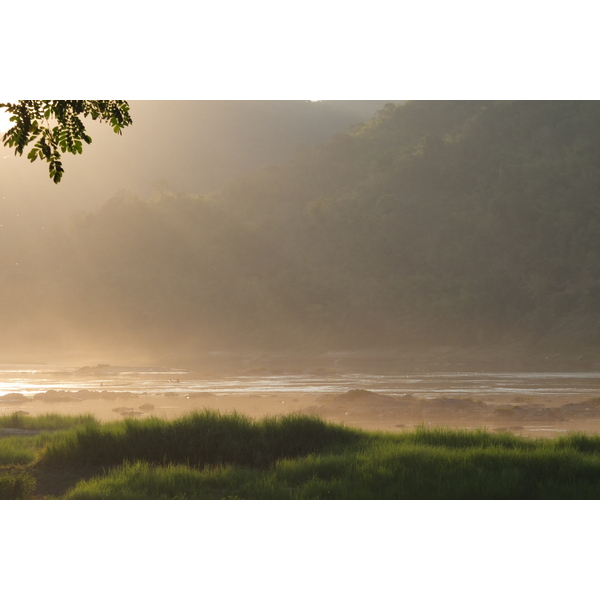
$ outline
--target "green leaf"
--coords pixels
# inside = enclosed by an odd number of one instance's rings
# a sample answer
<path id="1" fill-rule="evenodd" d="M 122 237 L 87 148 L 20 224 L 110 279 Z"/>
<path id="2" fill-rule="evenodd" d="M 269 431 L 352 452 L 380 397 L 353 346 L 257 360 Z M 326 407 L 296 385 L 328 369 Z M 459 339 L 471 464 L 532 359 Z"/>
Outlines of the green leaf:
<path id="1" fill-rule="evenodd" d="M 129 113 L 129 106 L 126 101 L 118 100 L 114 101 L 100 100 L 23 100 L 16 103 L 0 103 L 0 108 L 7 108 L 10 122 L 15 125 L 1 137 L 3 145 L 14 149 L 16 155 L 22 155 L 25 147 L 34 142 L 34 147 L 26 154 L 31 163 L 39 158 L 50 162 L 50 176 L 57 184 L 61 179 L 64 171 L 60 162 L 61 153 L 82 154 L 83 142 L 91 145 L 92 139 L 85 131 L 85 127 L 80 117 L 87 117 L 91 115 L 93 119 L 99 118 L 101 122 L 108 122 L 115 133 L 121 135 L 123 128 L 132 123 Z M 47 120 L 52 120 L 52 128 Z"/>

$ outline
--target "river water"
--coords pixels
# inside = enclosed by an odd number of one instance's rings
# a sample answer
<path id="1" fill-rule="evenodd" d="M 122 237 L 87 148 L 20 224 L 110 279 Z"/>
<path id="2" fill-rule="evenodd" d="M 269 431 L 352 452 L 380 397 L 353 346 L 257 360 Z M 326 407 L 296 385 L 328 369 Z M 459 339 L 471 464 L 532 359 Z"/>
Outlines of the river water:
<path id="1" fill-rule="evenodd" d="M 281 393 L 340 393 L 359 388 L 394 395 L 410 393 L 425 398 L 447 395 L 489 394 L 513 396 L 518 395 L 542 395 L 589 396 L 600 395 L 600 372 L 518 373 L 460 372 L 412 373 L 393 375 L 374 375 L 366 373 L 350 373 L 327 375 L 298 374 L 225 376 L 212 378 L 202 377 L 184 370 L 147 367 L 111 367 L 101 372 L 83 373 L 80 369 L 53 365 L 3 365 L 0 369 L 0 403 L 5 394 L 20 393 L 28 397 L 49 390 L 75 391 L 80 389 L 95 390 L 126 391 L 137 394 L 188 394 L 198 392 L 208 392 L 218 395 L 243 395 Z"/>
<path id="2" fill-rule="evenodd" d="M 553 373 L 515 372 L 416 372 L 391 375 L 352 372 L 330 374 L 258 374 L 206 376 L 180 369 L 137 367 L 74 368 L 57 365 L 0 365 L 0 416 L 20 411 L 33 415 L 55 412 L 72 415 L 90 413 L 102 421 L 133 417 L 154 416 L 171 420 L 194 410 L 213 409 L 222 412 L 236 411 L 258 418 L 270 415 L 312 410 L 315 405 L 322 405 L 321 394 L 342 394 L 354 388 L 399 397 L 409 393 L 419 399 L 471 397 L 483 400 L 492 407 L 510 404 L 540 404 L 555 406 L 600 396 L 600 372 L 557 372 Z M 557 435 L 566 431 L 565 427 L 600 432 L 600 419 L 587 416 L 585 422 L 543 423 L 543 431 L 538 422 L 520 423 L 526 435 Z M 394 416 L 389 423 L 370 414 L 358 415 L 344 410 L 327 418 L 369 428 L 392 428 L 398 426 L 399 417 Z M 469 422 L 461 422 L 459 426 L 479 426 L 488 422 L 476 410 Z M 428 419 L 417 415 L 402 421 L 407 427 Z M 67 393 L 46 394 L 50 391 Z"/>

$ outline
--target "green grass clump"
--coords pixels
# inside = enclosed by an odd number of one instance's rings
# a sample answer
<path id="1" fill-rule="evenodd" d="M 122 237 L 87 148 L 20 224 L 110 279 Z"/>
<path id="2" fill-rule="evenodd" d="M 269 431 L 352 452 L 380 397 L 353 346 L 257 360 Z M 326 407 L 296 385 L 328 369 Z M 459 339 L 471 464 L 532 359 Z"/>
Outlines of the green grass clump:
<path id="1" fill-rule="evenodd" d="M 13 472 L 5 473 L 0 474 L 0 500 L 15 500 L 28 499 L 35 488 L 36 483 L 34 477 L 23 471 L 17 471 Z"/>
<path id="2" fill-rule="evenodd" d="M 46 445 L 52 441 L 56 441 L 65 432 L 59 431 L 54 432 L 46 432 L 36 435 L 13 435 L 4 437 L 0 437 L 0 466 L 5 465 L 22 465 L 31 463 L 35 461 L 38 455 Z"/>
<path id="3" fill-rule="evenodd" d="M 173 465 L 159 466 L 139 461 L 134 463 L 127 463 L 110 471 L 108 475 L 92 479 L 78 484 L 63 497 L 67 499 L 100 499 L 133 500 L 160 499 L 164 500 L 187 499 L 209 500 L 214 499 L 222 499 L 235 496 L 229 492 L 233 489 L 262 488 L 260 484 L 261 474 L 249 469 L 226 467 L 207 468 L 201 470 L 185 465 Z"/>
<path id="4" fill-rule="evenodd" d="M 280 488 L 291 487 L 294 491 L 293 498 L 304 499 L 472 499 L 600 498 L 600 456 L 582 456 L 579 452 L 559 450 L 544 445 L 518 449 L 495 447 L 460 446 L 444 447 L 409 442 L 401 435 L 396 438 L 381 438 L 372 440 L 361 448 L 335 455 L 306 457 L 295 461 L 281 461 L 275 466 L 273 474 Z"/>
<path id="5" fill-rule="evenodd" d="M 571 449 L 580 452 L 588 454 L 600 453 L 600 436 L 596 435 L 591 435 L 579 433 L 572 433 L 570 434 L 559 438 L 555 440 L 554 445 L 557 448 Z"/>
<path id="6" fill-rule="evenodd" d="M 411 432 L 406 432 L 403 436 L 404 443 L 415 443 L 413 444 L 449 448 L 491 448 L 524 449 L 532 448 L 536 445 L 536 441 L 531 439 L 518 437 L 509 432 L 493 433 L 484 429 L 468 430 L 453 429 L 440 427 L 434 427 L 430 428 L 420 425 Z"/>
<path id="7" fill-rule="evenodd" d="M 14 413 L 10 415 L 0 416 L 0 429 L 13 429 L 31 432 L 25 435 L 9 435 L 0 437 L 0 465 L 20 465 L 30 463 L 34 461 L 38 452 L 53 439 L 57 439 L 57 432 L 78 427 L 83 425 L 100 424 L 93 415 L 85 415 L 69 416 L 52 413 L 36 416 L 21 415 Z M 38 435 L 32 435 L 39 431 Z"/>
<path id="8" fill-rule="evenodd" d="M 596 457 L 581 457 L 568 452 L 556 454 L 549 448 L 529 455 L 520 452 L 509 456 L 506 451 L 462 449 L 449 453 L 443 449 L 401 444 L 395 447 L 378 445 L 363 452 L 306 456 L 278 461 L 271 467 L 259 470 L 233 466 L 198 469 L 185 465 L 158 466 L 140 462 L 117 467 L 104 476 L 77 485 L 65 497 L 75 499 L 220 499 L 230 497 L 245 499 L 538 499 L 552 498 L 573 499 L 600 499 L 600 460 Z"/>
<path id="9" fill-rule="evenodd" d="M 29 430 L 53 430 L 68 429 L 83 425 L 98 425 L 99 421 L 91 414 L 75 415 L 77 416 L 62 415 L 58 413 L 51 413 L 35 416 L 25 415 L 14 413 L 10 415 L 0 416 L 0 428 L 7 428 Z"/>
<path id="10" fill-rule="evenodd" d="M 483 431 L 460 431 L 418 428 L 415 432 L 396 434 L 356 432 L 356 436 L 343 443 L 281 459 L 261 468 L 238 464 L 198 469 L 189 464 L 170 464 L 158 465 L 140 461 L 114 467 L 108 474 L 77 485 L 66 497 L 73 498 L 124 499 L 128 498 L 195 499 L 219 499 L 231 497 L 243 499 L 594 499 L 600 498 L 600 452 L 582 452 L 563 438 L 556 440 L 538 440 L 522 439 L 510 434 L 497 435 Z"/>
<path id="11" fill-rule="evenodd" d="M 35 458 L 35 452 L 42 445 L 38 436 L 12 436 L 0 438 L 0 465 L 25 464 L 31 463 Z"/>
<path id="12" fill-rule="evenodd" d="M 2 469 L 6 497 L 27 497 L 31 492 L 26 480 L 13 479 L 29 469 L 39 480 L 39 494 L 53 497 L 111 499 L 565 499 L 600 499 L 600 436 L 573 434 L 554 439 L 527 439 L 508 433 L 492 433 L 483 429 L 472 431 L 419 427 L 412 431 L 396 433 L 367 432 L 329 423 L 318 418 L 298 415 L 277 416 L 255 421 L 238 413 L 226 414 L 205 410 L 170 421 L 153 418 L 99 424 L 95 419 L 64 423 L 70 429 L 31 436 L 15 436 L 0 439 L 0 464 L 28 466 Z M 84 482 L 82 478 L 102 471 L 106 473 Z M 65 481 L 56 488 L 56 474 Z M 67 485 L 74 486 L 65 494 Z"/>
<path id="13" fill-rule="evenodd" d="M 143 461 L 160 464 L 181 463 L 201 467 L 208 465 L 233 464 L 244 466 L 263 467 L 281 458 L 316 452 L 334 444 L 346 443 L 360 437 L 360 433 L 342 426 L 328 424 L 318 418 L 303 416 L 287 416 L 268 418 L 261 421 L 254 421 L 247 417 L 236 413 L 222 415 L 215 411 L 206 410 L 187 415 L 172 421 L 151 418 L 144 420 L 130 420 L 102 425 L 92 424 L 70 432 L 60 439 L 47 445 L 40 456 L 40 462 L 55 465 L 64 464 L 109 465 L 120 464 L 126 461 Z"/>

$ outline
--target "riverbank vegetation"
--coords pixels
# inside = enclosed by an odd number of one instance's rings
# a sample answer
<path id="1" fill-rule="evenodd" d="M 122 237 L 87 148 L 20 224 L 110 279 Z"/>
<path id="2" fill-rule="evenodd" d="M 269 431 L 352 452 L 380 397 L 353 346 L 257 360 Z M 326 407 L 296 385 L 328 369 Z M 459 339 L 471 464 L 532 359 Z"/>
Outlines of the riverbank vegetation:
<path id="1" fill-rule="evenodd" d="M 573 434 L 553 439 L 525 439 L 509 433 L 418 427 L 412 431 L 393 434 L 362 431 L 324 422 L 318 418 L 295 415 L 253 420 L 241 415 L 202 411 L 169 422 L 155 418 L 101 424 L 87 418 L 84 425 L 73 418 L 67 429 L 28 436 L 29 457 L 12 460 L 8 447 L 25 436 L 9 435 L 7 445 L 1 446 L 0 495 L 5 498 L 138 499 L 600 499 L 600 436 Z"/>

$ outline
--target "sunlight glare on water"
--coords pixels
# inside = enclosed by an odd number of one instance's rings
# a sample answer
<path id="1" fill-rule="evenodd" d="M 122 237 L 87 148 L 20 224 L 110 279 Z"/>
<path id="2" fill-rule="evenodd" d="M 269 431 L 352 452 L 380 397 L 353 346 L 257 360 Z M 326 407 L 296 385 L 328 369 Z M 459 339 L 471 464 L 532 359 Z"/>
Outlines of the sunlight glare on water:
<path id="1" fill-rule="evenodd" d="M 200 378 L 183 370 L 136 367 L 113 367 L 100 374 L 83 374 L 78 369 L 56 366 L 5 365 L 0 371 L 0 394 L 19 393 L 29 396 L 48 390 L 76 391 L 80 389 L 96 390 L 129 391 L 133 393 L 161 393 L 170 392 L 182 394 L 204 391 L 219 395 L 291 392 L 296 393 L 341 393 L 358 388 L 395 395 L 410 393 L 427 398 L 447 394 L 463 395 L 468 394 L 587 395 L 600 393 L 600 373 L 478 373 L 474 372 L 456 373 L 415 373 L 399 375 L 375 375 L 364 373 L 354 373 L 330 375 L 278 375 L 262 376 L 250 375 L 213 378 Z"/>

